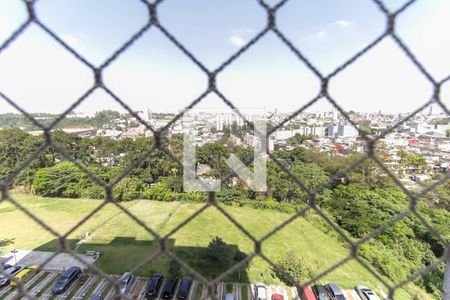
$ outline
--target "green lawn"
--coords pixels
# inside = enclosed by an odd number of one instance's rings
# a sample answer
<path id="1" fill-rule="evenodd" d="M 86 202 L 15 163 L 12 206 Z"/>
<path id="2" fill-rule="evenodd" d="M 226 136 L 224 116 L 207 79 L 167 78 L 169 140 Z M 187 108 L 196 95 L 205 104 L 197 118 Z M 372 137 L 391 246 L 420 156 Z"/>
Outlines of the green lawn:
<path id="1" fill-rule="evenodd" d="M 69 236 L 71 247 L 76 247 L 76 241 L 85 236 L 86 231 L 92 233 L 84 244 L 77 247 L 78 251 L 95 250 L 103 253 L 97 263 L 105 272 L 119 274 L 134 267 L 147 258 L 159 248 L 152 235 L 114 205 L 108 204 Z M 293 250 L 321 266 L 318 274 L 348 255 L 348 249 L 331 237 L 323 233 L 304 219 L 297 219 L 264 242 L 263 253 L 270 259 L 275 260 L 288 250 Z M 198 249 L 206 247 L 213 236 L 220 236 L 228 243 L 247 253 L 251 253 L 253 249 L 252 241 L 215 208 L 210 207 L 168 238 L 168 244 L 171 250 L 192 266 L 201 266 L 196 254 Z M 51 251 L 57 249 L 58 243 L 54 236 L 14 207 L 8 202 L 1 202 L 0 207 L 0 246 L 6 253 L 14 248 L 23 249 L 34 249 Z M 14 195 L 16 200 L 60 234 L 64 234 L 103 202 L 97 200 L 73 199 L 52 199 L 37 197 Z M 122 203 L 131 212 L 160 235 L 165 235 L 200 208 L 201 204 L 141 200 Z M 287 219 L 290 215 L 278 212 L 241 207 L 225 206 L 226 211 L 239 221 L 251 234 L 258 238 L 268 233 L 273 227 Z M 333 281 L 345 288 L 352 288 L 357 284 L 365 284 L 375 289 L 382 286 L 370 273 L 359 264 L 352 260 L 341 266 L 321 279 L 323 283 Z M 273 278 L 268 263 L 258 257 L 251 261 L 249 268 L 240 274 L 240 280 L 237 274 L 232 276 L 231 281 L 278 283 L 277 279 Z M 148 275 L 157 270 L 167 273 L 170 260 L 163 254 L 141 268 L 140 275 Z M 396 295 L 396 299 L 413 299 L 409 294 L 402 290 Z M 410 292 L 418 290 L 415 286 L 409 285 L 405 288 Z M 420 299 L 432 299 L 421 294 Z"/>

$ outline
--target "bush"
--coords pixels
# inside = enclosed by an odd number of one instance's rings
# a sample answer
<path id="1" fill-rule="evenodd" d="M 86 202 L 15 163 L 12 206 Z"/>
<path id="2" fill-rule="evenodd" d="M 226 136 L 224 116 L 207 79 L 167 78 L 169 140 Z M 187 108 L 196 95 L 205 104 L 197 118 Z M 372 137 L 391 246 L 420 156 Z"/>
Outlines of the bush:
<path id="1" fill-rule="evenodd" d="M 82 189 L 80 196 L 81 198 L 96 199 L 104 199 L 105 197 L 105 192 L 104 188 L 96 184 L 93 185 L 88 187 L 84 189 Z"/>
<path id="2" fill-rule="evenodd" d="M 37 193 L 43 196 L 62 197 L 67 197 L 78 198 L 82 188 L 79 183 L 82 180 L 87 177 L 80 169 L 70 162 L 61 162 L 52 167 L 48 168 L 39 169 L 36 173 L 33 183 L 33 187 L 36 192 Z"/>
<path id="3" fill-rule="evenodd" d="M 51 168 L 42 168 L 37 171 L 33 182 L 33 188 L 35 191 L 37 193 L 44 196 L 51 196 L 50 189 L 51 191 L 50 184 L 50 180 L 51 178 L 49 170 Z"/>
<path id="4" fill-rule="evenodd" d="M 304 282 L 315 275 L 317 267 L 303 257 L 299 256 L 293 251 L 289 251 L 286 255 L 279 258 L 275 264 L 276 268 L 272 268 L 273 274 L 288 286 L 297 285 L 297 282 Z M 290 276 L 286 276 L 283 272 L 280 272 L 277 268 L 282 270 Z"/>
<path id="5" fill-rule="evenodd" d="M 149 188 L 146 188 L 143 192 L 143 198 L 152 200 L 163 201 L 174 201 L 174 200 L 176 193 L 174 193 L 163 183 L 158 183 Z"/>
<path id="6" fill-rule="evenodd" d="M 126 177 L 119 182 L 115 187 L 113 192 L 114 196 L 117 201 L 129 201 L 141 198 L 143 198 L 143 193 L 147 186 L 146 184 L 139 179 L 135 177 Z"/>

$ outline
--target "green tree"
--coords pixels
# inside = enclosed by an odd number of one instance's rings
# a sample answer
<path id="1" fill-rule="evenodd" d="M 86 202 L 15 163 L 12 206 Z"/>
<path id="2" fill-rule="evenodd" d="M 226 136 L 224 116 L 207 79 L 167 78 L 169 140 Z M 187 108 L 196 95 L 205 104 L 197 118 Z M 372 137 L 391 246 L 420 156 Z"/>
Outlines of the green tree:
<path id="1" fill-rule="evenodd" d="M 303 143 L 303 141 L 310 140 L 314 137 L 311 135 L 304 135 L 297 133 L 295 135 L 287 139 L 287 143 L 291 145 L 299 145 Z"/>
<path id="2" fill-rule="evenodd" d="M 129 201 L 137 199 L 142 198 L 144 190 L 149 187 L 137 177 L 126 177 L 119 182 L 115 187 L 113 193 L 113 195 L 117 201 Z"/>
<path id="3" fill-rule="evenodd" d="M 294 251 L 289 251 L 283 256 L 279 257 L 275 263 L 276 268 L 271 267 L 273 274 L 285 284 L 289 286 L 295 286 L 299 282 L 304 282 L 312 277 L 316 274 L 317 268 L 312 262 L 300 256 Z M 288 274 L 288 276 L 285 275 Z"/>
<path id="4" fill-rule="evenodd" d="M 400 157 L 400 165 L 405 168 L 413 168 L 417 169 L 421 172 L 424 172 L 428 167 L 427 163 L 423 156 L 422 155 L 411 152 L 405 151 L 400 151 L 399 155 Z"/>
<path id="5" fill-rule="evenodd" d="M 35 150 L 38 147 L 43 143 L 42 139 L 33 137 L 33 136 L 18 129 L 0 129 L 0 180 L 4 179 L 22 165 Z M 42 161 L 38 158 L 32 165 L 19 175 L 18 180 L 21 181 L 23 180 L 29 183 L 30 177 L 34 174 L 35 170 L 34 168 L 41 166 Z"/>
<path id="6" fill-rule="evenodd" d="M 69 197 L 78 198 L 82 188 L 79 183 L 87 179 L 87 175 L 82 172 L 77 166 L 70 162 L 61 162 L 52 167 L 39 169 L 34 177 L 33 186 L 34 190 L 39 194 L 43 196 L 60 197 Z"/>
<path id="7" fill-rule="evenodd" d="M 215 236 L 210 242 L 207 247 L 205 251 L 204 257 L 209 265 L 212 272 L 215 276 L 219 274 L 230 267 L 233 262 L 235 253 L 230 249 L 229 245 L 226 244 L 221 237 Z"/>
<path id="8" fill-rule="evenodd" d="M 230 148 L 224 144 L 219 142 L 215 142 L 198 147 L 196 155 L 199 163 L 206 164 L 210 166 L 212 170 L 210 174 L 217 178 L 221 177 L 225 174 L 229 172 L 229 169 L 225 162 L 225 161 L 230 155 Z"/>

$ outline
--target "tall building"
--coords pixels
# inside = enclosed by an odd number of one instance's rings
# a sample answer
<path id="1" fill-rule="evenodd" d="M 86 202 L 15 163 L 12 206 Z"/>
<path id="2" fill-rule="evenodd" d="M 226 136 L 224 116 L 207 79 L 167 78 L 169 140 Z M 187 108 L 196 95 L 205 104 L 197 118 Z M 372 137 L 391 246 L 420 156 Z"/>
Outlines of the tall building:
<path id="1" fill-rule="evenodd" d="M 340 124 L 328 127 L 328 137 L 339 137 L 346 138 L 355 137 L 359 136 L 359 133 L 357 129 L 352 125 L 344 124 L 340 123 Z"/>

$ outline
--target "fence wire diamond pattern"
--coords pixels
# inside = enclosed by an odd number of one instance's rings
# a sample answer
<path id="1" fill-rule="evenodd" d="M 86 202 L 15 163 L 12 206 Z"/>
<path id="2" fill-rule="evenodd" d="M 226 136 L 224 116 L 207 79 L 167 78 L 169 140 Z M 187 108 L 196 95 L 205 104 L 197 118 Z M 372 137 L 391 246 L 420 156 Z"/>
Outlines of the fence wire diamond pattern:
<path id="1" fill-rule="evenodd" d="M 321 278 L 350 260 L 355 259 L 384 285 L 388 292 L 388 299 L 393 299 L 395 291 L 421 275 L 428 272 L 446 259 L 450 254 L 450 246 L 442 237 L 416 210 L 417 200 L 449 178 L 449 174 L 414 196 L 377 157 L 374 152 L 377 141 L 433 103 L 441 107 L 446 114 L 450 115 L 449 111 L 441 99 L 441 86 L 450 80 L 450 75 L 441 80 L 435 79 L 398 34 L 395 27 L 398 16 L 420 0 L 411 0 L 395 11 L 390 11 L 381 0 L 371 0 L 385 17 L 386 23 L 384 31 L 365 47 L 327 75 L 322 74 L 306 56 L 290 40 L 277 26 L 277 12 L 290 0 L 283 0 L 272 7 L 263 0 L 255 0 L 267 15 L 266 26 L 249 41 L 214 70 L 208 68 L 172 34 L 165 28 L 158 18 L 158 8 L 165 0 L 157 0 L 153 2 L 138 0 L 148 11 L 148 21 L 107 59 L 99 66 L 95 66 L 70 46 L 38 17 L 35 11 L 35 5 L 39 0 L 22 0 L 27 10 L 28 17 L 0 47 L 0 54 L 22 35 L 33 24 L 39 28 L 92 71 L 95 84 L 75 101 L 48 127 L 43 125 L 12 99 L 0 91 L 0 97 L 20 112 L 34 124 L 44 131 L 45 143 L 36 149 L 28 159 L 4 181 L 0 183 L 2 197 L 0 202 L 9 201 L 20 210 L 59 240 L 59 249 L 40 266 L 41 269 L 60 253 L 65 252 L 83 264 L 90 270 L 113 284 L 116 298 L 120 298 L 119 283 L 116 279 L 80 258 L 66 243 L 67 237 L 110 202 L 141 226 L 159 242 L 160 249 L 138 265 L 131 272 L 136 271 L 163 253 L 179 264 L 207 287 L 208 297 L 216 299 L 215 289 L 219 282 L 238 269 L 242 265 L 259 256 L 274 268 L 279 269 L 262 251 L 262 243 L 309 210 L 314 211 L 348 243 L 350 250 L 347 257 L 305 282 L 298 282 L 299 289 Z M 266 138 L 292 119 L 323 97 L 336 109 L 356 128 L 367 143 L 366 155 L 340 171 L 325 184 L 314 190 L 308 190 L 301 180 L 293 175 L 286 166 L 271 153 L 267 153 L 308 196 L 308 206 L 274 228 L 261 239 L 257 239 L 223 208 L 218 203 L 214 192 L 209 193 L 207 201 L 201 208 L 164 236 L 160 235 L 114 199 L 113 188 L 149 155 L 158 149 L 162 151 L 181 167 L 183 163 L 175 157 L 164 144 L 162 138 L 169 128 L 173 124 L 210 94 L 215 94 L 248 124 L 251 124 L 229 99 L 217 88 L 216 81 L 217 76 L 270 31 L 321 81 L 321 88 L 316 96 L 267 133 Z M 208 88 L 163 127 L 159 129 L 153 128 L 128 106 L 125 100 L 117 96 L 102 80 L 103 71 L 115 61 L 149 30 L 158 30 L 203 72 L 208 80 Z M 434 88 L 434 95 L 411 114 L 381 135 L 374 138 L 359 130 L 356 125 L 330 93 L 328 87 L 331 80 L 385 39 L 392 39 L 402 52 Z M 58 123 L 77 107 L 96 90 L 103 90 L 143 125 L 154 134 L 155 142 L 151 148 L 130 166 L 111 184 L 105 182 L 90 172 L 54 141 L 52 131 Z M 66 158 L 75 164 L 94 181 L 105 189 L 106 197 L 103 203 L 87 215 L 65 234 L 61 235 L 50 227 L 30 210 L 24 207 L 9 194 L 8 187 L 12 180 L 49 146 L 53 147 Z M 393 217 L 390 221 L 357 242 L 351 241 L 322 211 L 316 204 L 315 195 L 325 188 L 331 185 L 341 176 L 349 173 L 367 159 L 371 159 L 409 196 L 409 207 L 402 213 Z M 166 243 L 169 237 L 193 220 L 208 207 L 215 207 L 254 243 L 254 252 L 215 279 L 209 281 L 169 250 Z M 445 247 L 444 254 L 429 266 L 413 274 L 405 280 L 394 285 L 389 284 L 358 256 L 358 250 L 361 245 L 407 215 L 412 214 L 432 233 L 438 238 Z M 36 299 L 21 283 L 12 278 L 17 284 L 18 295 L 14 298 Z M 252 162 L 253 158 L 246 162 L 247 166 Z M 283 270 L 278 270 L 288 276 Z"/>

